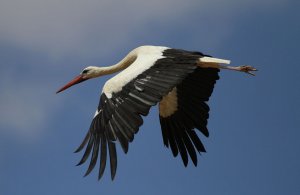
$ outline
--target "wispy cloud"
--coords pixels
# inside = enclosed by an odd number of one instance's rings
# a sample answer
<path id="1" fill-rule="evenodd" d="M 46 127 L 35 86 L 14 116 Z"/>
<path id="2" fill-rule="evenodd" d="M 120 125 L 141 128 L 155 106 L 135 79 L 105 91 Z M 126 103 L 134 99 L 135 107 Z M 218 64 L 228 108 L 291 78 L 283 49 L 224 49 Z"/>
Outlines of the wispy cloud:
<path id="1" fill-rule="evenodd" d="M 0 87 L 1 93 L 0 102 L 1 112 L 0 110 L 1 118 L 0 116 L 1 132 L 3 133 L 15 136 L 21 136 L 30 139 L 34 139 L 42 133 L 43 128 L 43 124 L 46 124 L 46 122 L 53 111 L 54 107 L 59 104 L 53 97 L 52 100 L 49 96 L 49 85 L 43 83 L 33 82 L 33 80 L 23 80 L 23 78 L 15 79 L 16 74 L 11 72 L 8 67 L 6 70 L 6 74 L 1 75 L 1 80 Z"/>
<path id="2" fill-rule="evenodd" d="M 88 55 L 94 55 L 98 52 L 104 52 L 110 48 L 114 49 L 119 45 L 125 44 L 127 40 L 131 40 L 137 33 L 143 31 L 140 27 L 145 27 L 151 23 L 172 25 L 176 25 L 177 21 L 186 15 L 192 10 L 197 10 L 199 19 L 203 19 L 194 24 L 205 28 L 207 22 L 219 23 L 222 24 L 227 23 L 225 17 L 229 17 L 248 7 L 276 5 L 276 1 L 266 0 L 268 1 L 238 1 L 234 0 L 228 1 L 215 0 L 211 1 L 206 0 L 202 1 L 194 0 L 169 0 L 161 1 L 157 0 L 149 1 L 141 1 L 137 0 L 123 1 L 118 0 L 104 1 L 89 0 L 85 1 L 73 0 L 75 1 L 65 0 L 42 1 L 34 0 L 23 1 L 19 0 L 5 0 L 1 2 L 0 15 L 0 29 L 1 39 L 19 44 L 21 46 L 35 48 L 39 50 L 44 49 L 48 52 L 54 55 L 62 55 L 66 53 L 73 52 Z M 222 16 L 222 21 L 213 20 L 219 18 L 213 16 Z"/>
<path id="3" fill-rule="evenodd" d="M 45 49 L 56 55 L 67 52 L 73 52 L 91 53 L 90 49 L 86 52 L 83 46 L 88 46 L 98 51 L 104 52 L 103 46 L 114 48 L 114 44 L 124 44 L 135 31 L 140 31 L 139 26 L 152 20 L 159 22 L 159 17 L 171 17 L 177 14 L 178 11 L 183 13 L 193 6 L 193 1 L 165 1 L 164 3 L 156 0 L 152 1 L 139 1 L 135 0 L 131 1 L 96 1 L 92 0 L 84 1 L 69 1 L 65 0 L 61 1 L 56 0 L 52 1 L 38 1 L 34 0 L 24 1 L 12 1 L 3 2 L 0 9 L 0 24 L 1 39 L 9 40 L 17 43 L 25 47 L 29 46 L 37 48 Z"/>

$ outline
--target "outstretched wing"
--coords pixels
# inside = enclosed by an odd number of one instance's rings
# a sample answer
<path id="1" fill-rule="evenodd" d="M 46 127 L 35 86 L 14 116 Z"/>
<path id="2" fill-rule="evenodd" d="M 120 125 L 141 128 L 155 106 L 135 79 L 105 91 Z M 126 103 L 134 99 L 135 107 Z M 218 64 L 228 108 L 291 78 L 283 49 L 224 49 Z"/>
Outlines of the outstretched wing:
<path id="1" fill-rule="evenodd" d="M 181 50 L 168 49 L 163 52 L 163 58 L 158 59 L 152 66 L 124 85 L 121 90 L 114 92 L 110 94 L 102 93 L 97 111 L 86 136 L 82 143 L 76 151 L 77 152 L 81 150 L 87 145 L 83 156 L 79 164 L 85 163 L 91 152 L 92 155 L 88 169 L 85 175 L 89 174 L 95 166 L 100 153 L 100 166 L 98 180 L 102 177 L 106 165 L 107 153 L 107 147 L 110 158 L 111 178 L 114 179 L 117 167 L 117 156 L 116 152 L 115 141 L 119 141 L 124 152 L 127 153 L 129 144 L 134 138 L 134 134 L 138 132 L 139 128 L 143 122 L 142 116 L 146 116 L 148 114 L 150 107 L 155 105 L 169 92 L 197 68 L 198 59 L 203 56 L 201 53 L 189 52 Z M 140 63 L 139 58 L 133 63 Z"/>
<path id="2" fill-rule="evenodd" d="M 179 152 L 185 166 L 188 164 L 188 153 L 191 158 L 195 166 L 197 166 L 197 157 L 196 150 L 199 152 L 205 152 L 205 149 L 194 129 L 199 129 L 207 138 L 209 134 L 207 127 L 207 120 L 209 116 L 209 107 L 206 103 L 211 95 L 215 84 L 219 77 L 218 75 L 219 69 L 205 68 L 197 68 L 194 72 L 190 74 L 174 89 L 166 96 L 160 104 L 160 121 L 164 144 L 166 147 L 170 147 L 175 158 Z"/>

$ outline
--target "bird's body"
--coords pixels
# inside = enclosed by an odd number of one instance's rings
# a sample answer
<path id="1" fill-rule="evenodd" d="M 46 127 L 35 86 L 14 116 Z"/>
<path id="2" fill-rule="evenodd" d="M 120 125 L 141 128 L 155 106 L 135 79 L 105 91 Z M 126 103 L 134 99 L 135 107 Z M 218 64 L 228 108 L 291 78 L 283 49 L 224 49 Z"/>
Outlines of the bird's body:
<path id="1" fill-rule="evenodd" d="M 209 107 L 206 103 L 211 95 L 215 83 L 219 78 L 218 73 L 220 68 L 235 70 L 253 74 L 249 71 L 257 70 L 249 66 L 232 67 L 220 65 L 223 64 L 229 64 L 229 61 L 210 57 L 199 52 L 193 52 L 157 46 L 141 46 L 131 51 L 125 58 L 115 65 L 108 67 L 86 67 L 81 74 L 57 92 L 62 91 L 71 86 L 87 79 L 122 71 L 106 82 L 103 88 L 99 104 L 89 130 L 85 138 L 82 143 L 76 151 L 82 150 L 86 145 L 86 149 L 79 165 L 85 162 L 92 152 L 91 162 L 85 175 L 89 174 L 94 167 L 100 153 L 100 166 L 98 178 L 102 178 L 106 164 L 107 150 L 110 158 L 111 177 L 114 178 L 117 166 L 117 159 L 115 141 L 119 141 L 124 152 L 127 153 L 129 144 L 134 138 L 143 122 L 142 116 L 146 116 L 151 107 L 159 103 L 159 115 L 162 131 L 163 141 L 166 147 L 170 147 L 174 156 L 181 155 L 184 165 L 188 165 L 188 155 L 196 167 L 197 163 L 197 156 L 196 152 L 205 152 L 204 147 L 195 131 L 197 129 L 208 137 L 207 120 L 209 116 Z"/>
<path id="2" fill-rule="evenodd" d="M 169 48 L 165 47 L 145 46 L 144 46 L 137 48 L 133 50 L 125 57 L 123 62 L 125 61 L 130 63 L 131 62 L 132 62 L 129 66 L 117 75 L 106 82 L 103 88 L 103 91 L 109 98 L 113 92 L 114 93 L 121 91 L 123 86 L 124 86 L 128 83 L 134 78 L 135 78 L 146 70 L 150 68 L 154 65 L 157 60 L 163 58 L 163 54 L 161 53 Z"/>

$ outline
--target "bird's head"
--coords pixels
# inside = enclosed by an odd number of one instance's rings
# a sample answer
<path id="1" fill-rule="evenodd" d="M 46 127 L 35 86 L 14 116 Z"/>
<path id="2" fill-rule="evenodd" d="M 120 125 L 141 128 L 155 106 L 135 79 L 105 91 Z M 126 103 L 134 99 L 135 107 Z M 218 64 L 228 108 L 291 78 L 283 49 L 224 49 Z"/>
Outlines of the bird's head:
<path id="1" fill-rule="evenodd" d="M 99 67 L 91 66 L 87 66 L 89 67 L 84 68 L 81 73 L 72 80 L 66 84 L 66 85 L 59 89 L 56 93 L 59 93 L 63 91 L 72 86 L 87 80 L 93 78 L 100 76 L 101 76 L 102 69 Z"/>

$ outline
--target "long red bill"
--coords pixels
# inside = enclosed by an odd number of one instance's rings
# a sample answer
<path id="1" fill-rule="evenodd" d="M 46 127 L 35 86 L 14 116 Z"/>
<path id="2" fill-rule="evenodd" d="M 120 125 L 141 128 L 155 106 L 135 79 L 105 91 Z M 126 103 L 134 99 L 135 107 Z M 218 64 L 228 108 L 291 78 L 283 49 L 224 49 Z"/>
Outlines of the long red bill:
<path id="1" fill-rule="evenodd" d="M 82 82 L 88 79 L 81 78 L 83 77 L 80 75 L 76 77 L 60 89 L 56 92 L 56 94 L 61 92 L 62 91 L 63 91 L 70 87 L 74 85 Z"/>

